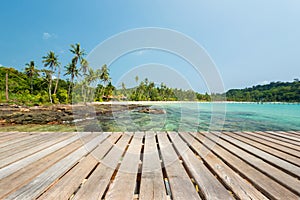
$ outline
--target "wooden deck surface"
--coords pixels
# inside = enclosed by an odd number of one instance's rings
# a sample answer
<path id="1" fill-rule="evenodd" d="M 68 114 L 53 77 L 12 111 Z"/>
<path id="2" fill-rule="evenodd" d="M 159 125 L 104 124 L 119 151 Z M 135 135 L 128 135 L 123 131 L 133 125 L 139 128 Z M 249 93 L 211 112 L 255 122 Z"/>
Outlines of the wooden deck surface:
<path id="1" fill-rule="evenodd" d="M 300 199 L 300 132 L 267 131 L 269 132 L 205 132 L 195 133 L 155 132 L 117 133 L 23 133 L 19 132 L 11 133 L 0 133 L 0 199 L 40 199 L 72 199 L 76 200 L 113 199 L 119 200 L 128 199 L 141 199 L 145 200 L 156 199 L 213 199 L 217 200 L 234 199 L 280 199 L 287 200 Z"/>

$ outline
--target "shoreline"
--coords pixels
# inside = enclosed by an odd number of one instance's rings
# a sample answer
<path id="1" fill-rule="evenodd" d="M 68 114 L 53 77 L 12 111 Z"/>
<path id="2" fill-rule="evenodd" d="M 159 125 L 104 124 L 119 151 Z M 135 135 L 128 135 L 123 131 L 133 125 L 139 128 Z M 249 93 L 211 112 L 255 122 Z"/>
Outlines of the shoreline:
<path id="1" fill-rule="evenodd" d="M 300 104 L 300 102 L 251 102 L 233 101 L 214 101 L 210 102 L 200 101 L 113 101 L 111 102 L 95 102 L 87 103 L 87 105 L 142 105 L 165 104 L 190 104 L 194 103 L 207 104 L 212 104 L 210 103 L 217 104 L 287 104 L 296 105 Z M 83 105 L 85 104 L 81 103 L 77 105 Z M 73 104 L 76 105 L 78 104 Z"/>

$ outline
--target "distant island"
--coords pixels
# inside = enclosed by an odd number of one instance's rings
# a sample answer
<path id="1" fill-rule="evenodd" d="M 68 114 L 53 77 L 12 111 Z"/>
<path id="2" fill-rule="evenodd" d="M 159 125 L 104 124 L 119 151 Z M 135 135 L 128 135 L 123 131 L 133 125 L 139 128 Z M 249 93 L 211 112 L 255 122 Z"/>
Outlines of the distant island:
<path id="1" fill-rule="evenodd" d="M 126 88 L 126 84 L 122 83 L 122 88 L 118 89 L 112 85 L 109 69 L 105 64 L 95 71 L 84 57 L 86 54 L 79 44 L 71 45 L 70 52 L 74 55 L 69 64 L 64 66 L 65 72 L 61 79 L 62 66 L 57 55 L 51 51 L 42 58 L 43 68 L 38 68 L 33 60 L 24 65 L 24 71 L 20 71 L 12 67 L 0 67 L 0 103 L 4 103 L 31 106 L 59 104 L 65 104 L 109 101 L 113 100 L 118 101 L 201 101 L 206 102 L 218 100 L 246 102 L 300 102 L 300 82 L 298 78 L 291 82 L 271 82 L 270 84 L 254 86 L 250 88 L 240 89 L 232 89 L 223 94 L 203 94 L 190 90 L 185 90 L 167 87 L 164 83 L 157 85 L 153 82 L 147 79 L 140 81 L 137 75 L 135 79 L 137 86 L 133 88 Z M 76 78 L 80 76 L 80 80 Z"/>

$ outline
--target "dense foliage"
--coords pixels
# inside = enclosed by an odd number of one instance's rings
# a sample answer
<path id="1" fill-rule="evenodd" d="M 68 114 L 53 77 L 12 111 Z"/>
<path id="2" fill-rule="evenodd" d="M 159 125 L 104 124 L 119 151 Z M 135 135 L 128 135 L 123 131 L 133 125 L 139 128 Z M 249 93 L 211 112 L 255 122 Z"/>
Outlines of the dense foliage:
<path id="1" fill-rule="evenodd" d="M 253 86 L 254 87 L 243 89 L 234 89 L 230 90 L 226 93 L 226 97 L 228 101 L 240 101 L 263 102 L 300 102 L 300 82 L 297 78 L 292 82 L 271 82 L 270 84 Z"/>
<path id="2" fill-rule="evenodd" d="M 146 101 L 220 101 L 227 99 L 229 101 L 241 101 L 268 102 L 272 101 L 289 102 L 300 102 L 300 82 L 297 78 L 292 82 L 275 82 L 265 85 L 259 85 L 244 89 L 234 89 L 230 90 L 224 94 L 200 94 L 191 90 L 186 90 L 170 88 L 163 83 L 157 85 L 147 79 L 139 82 L 139 76 L 134 77 L 138 86 L 133 88 L 127 88 L 123 82 L 121 89 L 116 89 L 112 84 L 108 67 L 104 64 L 100 69 L 94 70 L 84 58 L 86 54 L 79 44 L 71 45 L 70 53 L 74 56 L 70 62 L 64 66 L 65 70 L 64 78 L 60 80 L 61 66 L 59 58 L 52 50 L 42 57 L 42 62 L 45 68 L 39 69 L 33 60 L 26 64 L 23 73 L 13 68 L 0 67 L 0 103 L 3 102 L 32 105 L 50 104 L 57 103 L 70 103 L 117 100 Z"/>
<path id="3" fill-rule="evenodd" d="M 146 78 L 145 80 L 141 81 L 137 87 L 129 89 L 126 89 L 125 84 L 122 84 L 122 90 L 118 90 L 117 93 L 118 93 L 125 96 L 127 100 L 136 101 L 198 101 L 196 100 L 203 101 L 210 101 L 210 96 L 207 94 L 203 95 L 195 92 L 191 90 L 185 90 L 174 88 L 176 89 L 167 87 L 163 82 L 159 85 L 155 85 L 155 83 L 150 81 Z"/>

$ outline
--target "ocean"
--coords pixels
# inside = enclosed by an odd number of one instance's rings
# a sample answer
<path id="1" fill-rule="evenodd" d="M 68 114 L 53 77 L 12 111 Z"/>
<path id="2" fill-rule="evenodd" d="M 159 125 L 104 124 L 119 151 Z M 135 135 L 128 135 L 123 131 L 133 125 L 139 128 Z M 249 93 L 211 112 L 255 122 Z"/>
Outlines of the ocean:
<path id="1" fill-rule="evenodd" d="M 108 115 L 98 116 L 96 123 L 101 131 L 158 131 L 178 131 L 183 132 L 188 131 L 192 132 L 197 131 L 300 131 L 300 104 L 268 103 L 259 104 L 255 103 L 184 103 L 156 103 L 148 106 L 152 110 L 163 110 L 165 114 L 157 114 L 141 113 L 138 109 L 112 113 L 112 115 Z M 91 123 L 95 123 L 94 119 Z"/>

